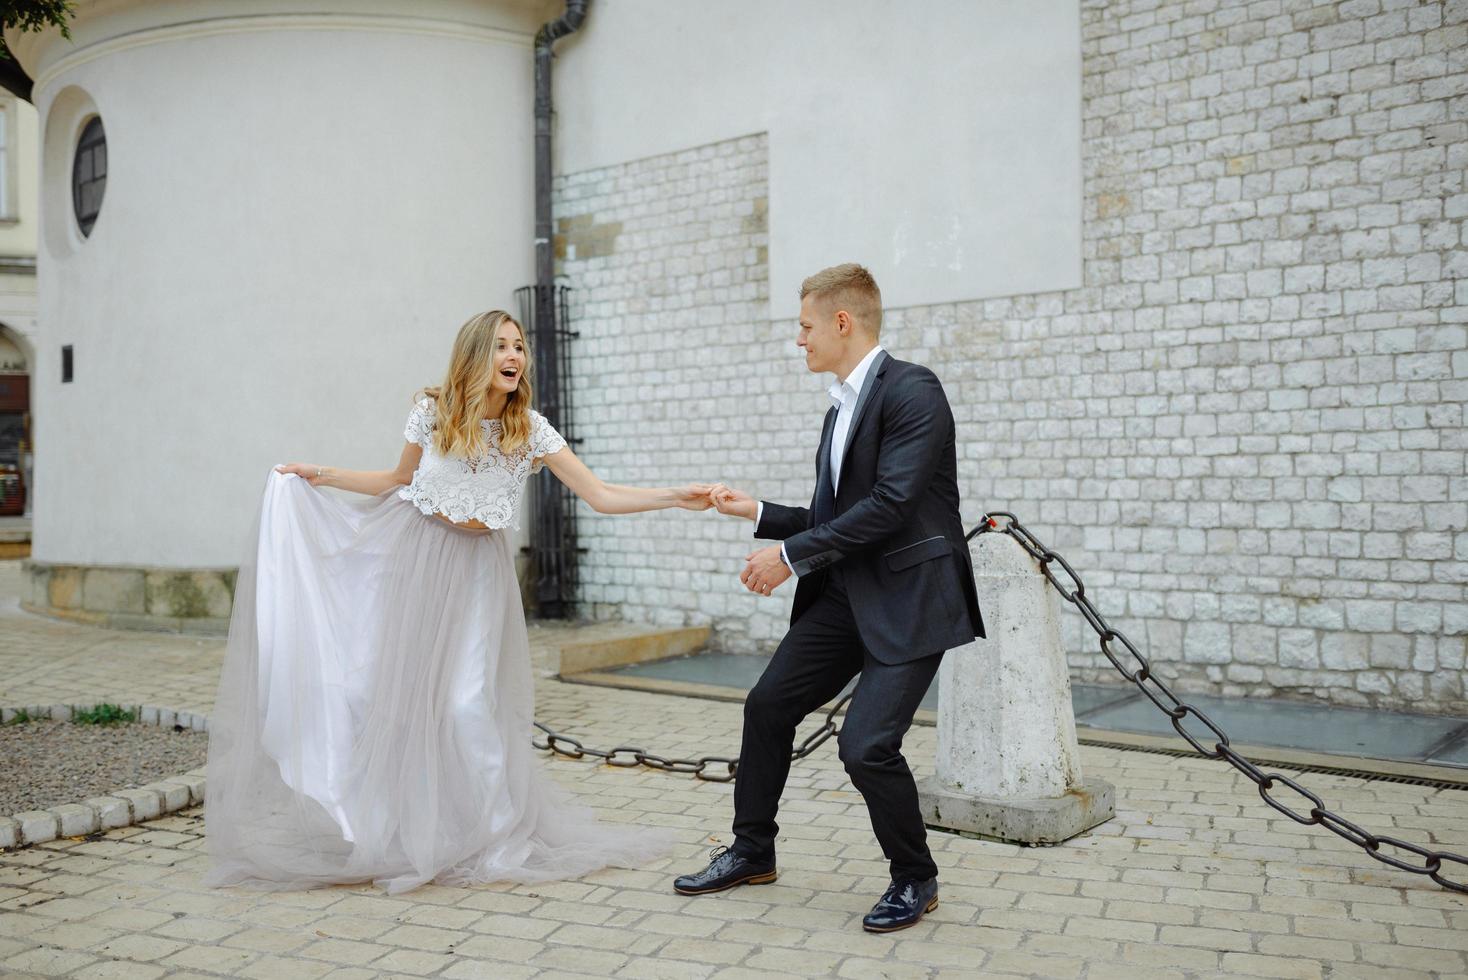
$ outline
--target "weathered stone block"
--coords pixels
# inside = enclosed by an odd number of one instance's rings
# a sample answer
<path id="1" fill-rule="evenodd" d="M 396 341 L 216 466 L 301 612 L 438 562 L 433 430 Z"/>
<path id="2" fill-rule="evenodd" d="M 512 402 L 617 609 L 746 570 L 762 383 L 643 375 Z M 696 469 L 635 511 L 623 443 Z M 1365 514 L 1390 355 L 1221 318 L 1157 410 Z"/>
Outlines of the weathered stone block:
<path id="1" fill-rule="evenodd" d="M 927 826 L 1000 841 L 1030 844 L 1059 844 L 1115 816 L 1114 789 L 1107 781 L 1096 778 L 1085 778 L 1080 786 L 1069 789 L 1063 796 L 1030 800 L 1017 798 L 991 799 L 970 795 L 943 785 L 933 776 L 918 783 L 920 808 Z"/>
<path id="2" fill-rule="evenodd" d="M 147 784 L 143 789 L 157 793 L 161 800 L 161 807 L 163 812 L 173 812 L 189 806 L 191 801 L 190 787 L 185 783 L 180 783 L 168 780 Z"/>
<path id="3" fill-rule="evenodd" d="M 1279 662 L 1281 666 L 1308 669 L 1317 668 L 1320 663 L 1317 646 L 1317 634 L 1313 629 L 1284 629 L 1279 632 Z"/>
<path id="4" fill-rule="evenodd" d="M 30 585 L 29 591 L 30 603 L 45 606 L 50 605 L 49 596 L 51 565 L 25 560 L 22 564 L 22 572 L 28 577 Z"/>
<path id="5" fill-rule="evenodd" d="M 1184 639 L 1184 660 L 1194 663 L 1223 664 L 1231 662 L 1233 658 L 1230 644 L 1231 640 L 1230 627 L 1225 623 L 1195 621 L 1187 624 Z"/>
<path id="6" fill-rule="evenodd" d="M 156 570 L 148 572 L 146 577 L 147 613 L 152 616 L 192 619 L 228 617 L 231 609 L 232 589 L 223 572 L 211 571 L 178 571 Z"/>
<path id="7" fill-rule="evenodd" d="M 60 827 L 60 835 L 66 837 L 82 836 L 95 832 L 98 828 L 98 815 L 92 807 L 82 804 L 63 804 L 52 808 L 58 819 Z"/>
<path id="8" fill-rule="evenodd" d="M 55 813 L 48 810 L 37 810 L 35 811 L 24 811 L 14 814 L 14 819 L 20 826 L 21 843 L 34 844 L 56 839 L 60 830 L 60 823 Z"/>
<path id="9" fill-rule="evenodd" d="M 1369 639 L 1369 666 L 1377 668 L 1394 669 L 1407 669 L 1411 666 L 1412 648 L 1412 641 L 1410 637 L 1393 634 L 1372 634 Z M 1353 658 L 1352 663 L 1358 662 Z"/>
<path id="10" fill-rule="evenodd" d="M 1322 665 L 1328 669 L 1343 671 L 1354 671 L 1368 667 L 1368 639 L 1365 635 L 1350 633 L 1336 633 L 1323 636 L 1320 644 Z"/>
<path id="11" fill-rule="evenodd" d="M 102 612 L 141 613 L 145 611 L 145 573 L 137 569 L 89 568 L 84 571 L 83 596 L 83 609 L 92 612 Z"/>
<path id="12" fill-rule="evenodd" d="M 160 793 L 147 787 L 139 789 L 128 789 L 116 791 L 114 795 L 128 801 L 132 809 L 134 822 L 156 818 L 162 814 L 162 798 Z"/>
<path id="13" fill-rule="evenodd" d="M 185 786 L 189 793 L 189 805 L 197 805 L 203 803 L 205 799 L 206 781 L 204 775 L 187 774 L 167 779 L 164 783 Z"/>
<path id="14" fill-rule="evenodd" d="M 97 814 L 99 829 L 103 830 L 126 826 L 132 824 L 131 811 L 128 801 L 116 796 L 103 796 L 86 799 L 83 803 L 92 808 Z"/>
<path id="15" fill-rule="evenodd" d="M 47 588 L 44 605 L 60 610 L 81 609 L 83 605 L 83 569 L 71 566 L 51 566 L 46 576 Z"/>

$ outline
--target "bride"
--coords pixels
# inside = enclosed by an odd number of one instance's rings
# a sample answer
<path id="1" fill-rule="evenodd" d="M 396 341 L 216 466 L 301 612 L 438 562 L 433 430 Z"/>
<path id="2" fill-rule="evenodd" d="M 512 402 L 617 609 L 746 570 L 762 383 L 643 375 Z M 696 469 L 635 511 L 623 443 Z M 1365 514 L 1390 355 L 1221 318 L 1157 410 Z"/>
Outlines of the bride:
<path id="1" fill-rule="evenodd" d="M 603 483 L 572 452 L 546 418 L 531 410 L 526 342 L 519 324 L 503 311 L 475 315 L 460 329 L 442 387 L 426 389 L 407 419 L 402 455 L 395 469 L 368 473 L 300 463 L 276 467 L 268 476 L 253 549 L 240 569 L 224 667 L 210 729 L 205 830 L 213 864 L 205 883 L 283 889 L 372 880 L 394 894 L 428 882 L 537 881 L 578 876 L 609 864 L 640 864 L 665 851 L 668 840 L 649 829 L 600 824 L 538 769 L 530 746 L 533 701 L 528 639 L 508 535 L 528 476 L 543 465 L 599 513 L 623 514 L 673 507 L 702 511 L 711 505 L 711 485 L 649 490 Z M 354 500 L 316 491 L 320 485 L 367 495 Z"/>

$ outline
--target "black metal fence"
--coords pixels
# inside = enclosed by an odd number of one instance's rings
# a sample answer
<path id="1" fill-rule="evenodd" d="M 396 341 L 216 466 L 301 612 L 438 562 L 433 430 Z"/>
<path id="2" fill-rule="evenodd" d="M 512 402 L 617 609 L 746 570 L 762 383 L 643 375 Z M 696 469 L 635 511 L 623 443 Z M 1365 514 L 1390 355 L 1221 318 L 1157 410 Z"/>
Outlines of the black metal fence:
<path id="1" fill-rule="evenodd" d="M 547 470 L 532 478 L 531 497 L 530 573 L 536 614 L 542 618 L 566 618 L 574 613 L 579 548 L 576 531 L 574 496 Z M 578 335 L 569 328 L 569 286 L 525 286 L 516 291 L 522 324 L 530 341 L 533 359 L 531 380 L 535 390 L 536 408 L 558 429 L 573 448 L 579 444 L 573 432 L 570 342 Z"/>

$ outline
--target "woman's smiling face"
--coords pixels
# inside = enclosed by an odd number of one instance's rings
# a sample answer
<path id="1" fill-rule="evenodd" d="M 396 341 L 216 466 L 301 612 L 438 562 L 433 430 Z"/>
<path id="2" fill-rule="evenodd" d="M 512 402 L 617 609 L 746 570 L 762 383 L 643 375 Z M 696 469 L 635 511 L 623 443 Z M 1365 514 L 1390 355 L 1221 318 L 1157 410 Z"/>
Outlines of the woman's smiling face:
<path id="1" fill-rule="evenodd" d="M 493 372 L 491 382 L 491 390 L 497 393 L 511 394 L 516 390 L 527 366 L 524 338 L 517 324 L 511 320 L 505 320 L 497 330 L 493 360 Z"/>

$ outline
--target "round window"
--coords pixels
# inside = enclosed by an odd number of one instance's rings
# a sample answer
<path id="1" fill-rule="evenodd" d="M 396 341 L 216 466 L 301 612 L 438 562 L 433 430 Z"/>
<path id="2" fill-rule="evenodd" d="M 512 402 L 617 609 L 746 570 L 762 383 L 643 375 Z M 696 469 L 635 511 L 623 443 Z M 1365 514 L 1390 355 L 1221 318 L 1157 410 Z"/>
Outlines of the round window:
<path id="1" fill-rule="evenodd" d="M 83 128 L 75 153 L 72 178 L 74 212 L 82 235 L 89 236 L 99 213 L 105 190 L 107 173 L 107 149 L 105 132 L 100 117 L 93 117 Z"/>

